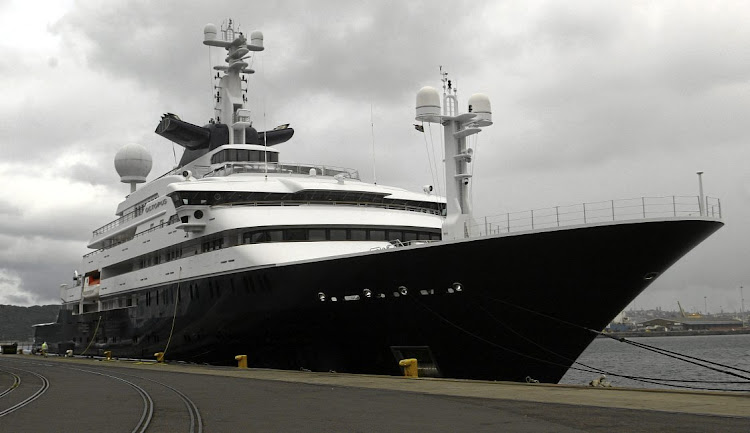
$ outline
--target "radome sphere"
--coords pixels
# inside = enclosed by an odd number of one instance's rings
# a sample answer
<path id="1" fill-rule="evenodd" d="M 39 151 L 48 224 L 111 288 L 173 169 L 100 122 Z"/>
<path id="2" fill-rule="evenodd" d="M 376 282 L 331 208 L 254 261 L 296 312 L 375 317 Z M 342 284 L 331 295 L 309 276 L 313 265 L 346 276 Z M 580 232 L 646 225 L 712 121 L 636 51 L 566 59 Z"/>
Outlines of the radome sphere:
<path id="1" fill-rule="evenodd" d="M 114 160 L 115 167 L 121 178 L 121 182 L 126 183 L 142 183 L 146 182 L 146 178 L 150 172 L 152 167 L 152 159 L 151 155 L 147 149 L 141 145 L 134 143 L 123 146 L 117 153 Z"/>

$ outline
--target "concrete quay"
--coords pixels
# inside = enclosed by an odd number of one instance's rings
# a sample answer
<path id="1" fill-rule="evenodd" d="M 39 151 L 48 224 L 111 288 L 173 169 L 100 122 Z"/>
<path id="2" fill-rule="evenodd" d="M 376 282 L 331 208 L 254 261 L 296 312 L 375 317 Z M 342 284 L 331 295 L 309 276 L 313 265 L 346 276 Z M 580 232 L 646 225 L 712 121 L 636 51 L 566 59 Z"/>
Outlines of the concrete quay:
<path id="1" fill-rule="evenodd" d="M 172 363 L 163 364 L 22 355 L 0 355 L 0 431 L 156 432 L 309 431 L 345 432 L 416 431 L 447 432 L 475 431 L 486 432 L 750 432 L 750 393 L 697 392 L 580 387 L 576 386 L 395 377 L 220 367 Z"/>

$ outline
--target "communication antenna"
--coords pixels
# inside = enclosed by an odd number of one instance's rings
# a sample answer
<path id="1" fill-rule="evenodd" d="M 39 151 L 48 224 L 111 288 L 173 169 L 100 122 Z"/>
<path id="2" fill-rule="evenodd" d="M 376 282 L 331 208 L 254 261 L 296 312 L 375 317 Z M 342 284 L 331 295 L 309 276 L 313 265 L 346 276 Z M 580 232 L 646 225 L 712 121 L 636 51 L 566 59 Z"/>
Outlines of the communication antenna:
<path id="1" fill-rule="evenodd" d="M 371 102 L 371 117 L 371 124 L 372 146 L 372 151 L 373 173 L 373 180 L 374 184 L 377 184 L 376 171 L 375 145 L 374 130 L 373 109 L 373 105 Z"/>
<path id="2" fill-rule="evenodd" d="M 443 104 L 441 108 L 441 99 L 437 89 L 428 86 L 419 90 L 416 99 L 416 120 L 421 122 L 438 123 L 442 125 L 444 134 L 446 194 L 446 217 L 442 228 L 443 239 L 457 239 L 469 237 L 476 226 L 472 213 L 470 182 L 472 175 L 468 167 L 472 160 L 472 152 L 467 146 L 467 137 L 481 132 L 482 128 L 492 125 L 491 105 L 488 96 L 478 93 L 471 96 L 468 101 L 468 112 L 459 115 L 456 89 L 440 66 L 443 87 Z"/>
<path id="3" fill-rule="evenodd" d="M 216 77 L 219 81 L 215 88 L 216 92 L 215 116 L 218 123 L 223 122 L 228 125 L 229 139 L 228 144 L 244 143 L 246 138 L 245 134 L 247 127 L 251 125 L 250 118 L 250 110 L 245 107 L 246 99 L 240 74 L 251 74 L 255 72 L 246 61 L 249 53 L 263 51 L 263 32 L 255 31 L 250 34 L 249 39 L 241 32 L 233 27 L 233 22 L 230 18 L 219 30 L 214 24 L 207 24 L 204 28 L 204 45 L 211 47 L 220 47 L 226 50 L 225 65 L 212 67 L 219 72 Z"/>
<path id="4" fill-rule="evenodd" d="M 116 153 L 114 162 L 115 168 L 121 178 L 121 182 L 130 184 L 130 193 L 136 192 L 136 184 L 141 183 L 145 183 L 148 175 L 152 167 L 152 158 L 150 152 L 144 147 L 138 144 L 132 143 L 125 145 Z"/>

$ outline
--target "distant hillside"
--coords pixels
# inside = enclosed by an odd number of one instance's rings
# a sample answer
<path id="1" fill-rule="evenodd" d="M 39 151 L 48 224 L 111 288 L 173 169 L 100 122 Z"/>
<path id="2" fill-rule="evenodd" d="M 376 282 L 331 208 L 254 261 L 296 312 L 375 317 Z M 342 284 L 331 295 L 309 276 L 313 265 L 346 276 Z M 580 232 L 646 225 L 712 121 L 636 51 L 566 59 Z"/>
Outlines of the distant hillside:
<path id="1" fill-rule="evenodd" d="M 25 307 L 8 305 L 0 305 L 0 342 L 11 342 L 16 341 L 20 342 L 33 340 L 33 331 L 32 324 L 47 323 L 56 321 L 60 305 L 49 305 Z"/>

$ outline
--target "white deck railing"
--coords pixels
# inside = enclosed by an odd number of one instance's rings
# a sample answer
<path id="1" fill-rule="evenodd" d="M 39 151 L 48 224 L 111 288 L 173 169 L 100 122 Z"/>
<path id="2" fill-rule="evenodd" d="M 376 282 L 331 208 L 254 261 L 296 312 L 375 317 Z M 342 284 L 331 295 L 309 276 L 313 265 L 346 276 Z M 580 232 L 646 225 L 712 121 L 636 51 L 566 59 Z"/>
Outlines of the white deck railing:
<path id="1" fill-rule="evenodd" d="M 206 174 L 204 177 L 210 177 L 225 176 L 233 174 L 250 173 L 258 174 L 262 173 L 275 174 L 288 174 L 309 175 L 312 169 L 318 176 L 331 176 L 342 175 L 347 178 L 359 180 L 359 174 L 357 170 L 346 168 L 303 163 L 259 162 L 228 162 Z"/>
<path id="2" fill-rule="evenodd" d="M 477 218 L 476 225 L 468 227 L 468 233 L 481 236 L 538 229 L 597 223 L 655 218 L 701 216 L 700 198 L 696 196 L 669 196 L 665 197 L 646 197 L 586 203 L 502 214 Z M 721 220 L 721 204 L 719 199 L 705 197 L 705 216 Z"/>

